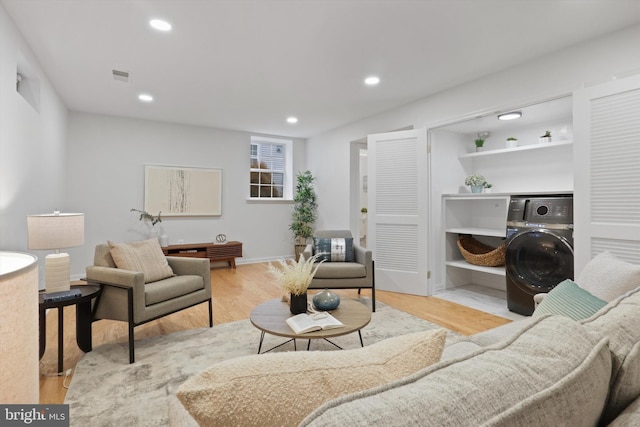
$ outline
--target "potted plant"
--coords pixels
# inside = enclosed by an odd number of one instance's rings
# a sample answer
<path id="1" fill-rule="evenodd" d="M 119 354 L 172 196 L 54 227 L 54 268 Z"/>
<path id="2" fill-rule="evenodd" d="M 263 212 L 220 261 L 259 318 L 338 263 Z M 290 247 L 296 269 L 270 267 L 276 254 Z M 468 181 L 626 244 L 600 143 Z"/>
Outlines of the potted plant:
<path id="1" fill-rule="evenodd" d="M 552 139 L 551 132 L 547 130 L 548 131 L 545 131 L 544 135 L 540 136 L 539 138 L 539 142 L 542 143 L 548 143 L 552 141 Z"/>
<path id="2" fill-rule="evenodd" d="M 472 193 L 481 193 L 484 187 L 487 182 L 484 176 L 478 174 L 474 174 L 466 177 L 465 181 L 465 185 L 470 186 Z"/>
<path id="3" fill-rule="evenodd" d="M 145 211 L 133 208 L 129 211 L 139 213 L 139 220 L 144 222 L 148 227 L 150 223 L 148 235 L 149 239 L 155 237 L 162 241 L 162 236 L 159 239 L 158 232 L 155 228 L 155 224 L 162 222 L 161 213 L 160 211 L 157 216 L 152 215 Z M 162 245 L 166 247 L 166 244 Z"/>
<path id="4" fill-rule="evenodd" d="M 319 266 L 323 261 L 316 263 L 318 255 L 315 255 L 306 260 L 302 254 L 297 261 L 293 259 L 286 260 L 279 260 L 280 268 L 272 265 L 269 261 L 268 270 L 289 297 L 290 307 L 291 313 L 296 314 L 307 312 L 307 290 Z"/>
<path id="5" fill-rule="evenodd" d="M 476 138 L 474 142 L 476 147 L 476 151 L 482 151 L 483 146 L 484 142 L 484 139 L 480 138 Z"/>
<path id="6" fill-rule="evenodd" d="M 316 195 L 313 186 L 314 177 L 311 172 L 309 170 L 297 174 L 297 178 L 296 193 L 294 197 L 295 205 L 292 214 L 292 222 L 289 227 L 292 231 L 294 235 L 294 247 L 295 259 L 299 258 L 300 254 L 304 249 L 310 238 L 313 238 L 313 226 L 317 217 L 317 212 Z"/>
<path id="7" fill-rule="evenodd" d="M 489 193 L 493 192 L 492 191 L 492 184 L 485 182 L 485 184 L 483 186 L 484 192 Z"/>
<path id="8" fill-rule="evenodd" d="M 508 137 L 506 140 L 506 147 L 509 148 L 514 148 L 518 146 L 518 142 L 517 138 L 513 137 Z"/>

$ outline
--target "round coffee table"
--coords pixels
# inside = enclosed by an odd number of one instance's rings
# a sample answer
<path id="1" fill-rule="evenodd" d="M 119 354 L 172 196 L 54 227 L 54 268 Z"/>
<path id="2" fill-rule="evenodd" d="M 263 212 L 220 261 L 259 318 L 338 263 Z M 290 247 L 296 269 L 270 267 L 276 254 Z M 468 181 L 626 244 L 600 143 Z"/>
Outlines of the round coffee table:
<path id="1" fill-rule="evenodd" d="M 258 353 L 260 355 L 265 333 L 292 339 L 296 350 L 295 339 L 302 339 L 308 340 L 307 351 L 312 339 L 324 339 L 335 346 L 341 348 L 327 338 L 349 334 L 357 331 L 360 339 L 361 346 L 364 346 L 360 330 L 371 321 L 371 311 L 366 305 L 351 299 L 342 299 L 338 308 L 330 312 L 334 317 L 344 323 L 343 327 L 301 334 L 297 334 L 286 324 L 286 319 L 293 316 L 290 312 L 288 303 L 276 298 L 265 302 L 257 306 L 250 314 L 250 322 L 261 331 Z M 279 347 L 289 341 L 265 351 L 265 353 Z"/>

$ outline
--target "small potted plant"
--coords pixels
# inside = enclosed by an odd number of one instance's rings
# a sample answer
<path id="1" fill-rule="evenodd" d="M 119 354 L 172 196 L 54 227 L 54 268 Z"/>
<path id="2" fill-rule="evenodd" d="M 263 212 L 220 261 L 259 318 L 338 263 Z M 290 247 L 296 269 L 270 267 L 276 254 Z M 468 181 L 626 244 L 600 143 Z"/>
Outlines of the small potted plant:
<path id="1" fill-rule="evenodd" d="M 483 184 L 484 192 L 489 193 L 493 192 L 492 191 L 492 184 L 485 182 L 484 186 Z"/>
<path id="2" fill-rule="evenodd" d="M 476 174 L 465 177 L 465 185 L 470 186 L 472 193 L 481 193 L 487 181 L 484 176 Z"/>
<path id="3" fill-rule="evenodd" d="M 474 142 L 476 147 L 476 150 L 477 152 L 482 151 L 483 146 L 484 142 L 484 139 L 480 138 L 476 138 Z"/>
<path id="4" fill-rule="evenodd" d="M 552 140 L 551 132 L 547 130 L 548 131 L 545 131 L 544 135 L 540 136 L 539 138 L 539 142 L 542 143 L 550 143 Z"/>
<path id="5" fill-rule="evenodd" d="M 280 268 L 269 263 L 268 270 L 289 298 L 291 314 L 297 314 L 307 312 L 307 290 L 319 266 L 323 261 L 317 262 L 319 255 L 315 255 L 306 260 L 302 253 L 300 257 L 297 261 L 293 259 L 286 260 L 279 260 Z"/>
<path id="6" fill-rule="evenodd" d="M 518 142 L 517 138 L 513 137 L 508 137 L 506 140 L 506 147 L 509 148 L 514 148 L 518 146 Z"/>

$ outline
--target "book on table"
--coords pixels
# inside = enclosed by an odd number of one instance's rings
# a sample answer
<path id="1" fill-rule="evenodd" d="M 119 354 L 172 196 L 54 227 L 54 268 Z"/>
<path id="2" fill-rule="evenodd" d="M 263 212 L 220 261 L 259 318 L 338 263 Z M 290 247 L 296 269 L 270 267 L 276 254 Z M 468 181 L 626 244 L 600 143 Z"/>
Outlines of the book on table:
<path id="1" fill-rule="evenodd" d="M 342 327 L 345 325 L 329 313 L 322 312 L 312 314 L 302 313 L 291 317 L 286 320 L 286 322 L 296 334 L 302 334 L 317 331 Z"/>

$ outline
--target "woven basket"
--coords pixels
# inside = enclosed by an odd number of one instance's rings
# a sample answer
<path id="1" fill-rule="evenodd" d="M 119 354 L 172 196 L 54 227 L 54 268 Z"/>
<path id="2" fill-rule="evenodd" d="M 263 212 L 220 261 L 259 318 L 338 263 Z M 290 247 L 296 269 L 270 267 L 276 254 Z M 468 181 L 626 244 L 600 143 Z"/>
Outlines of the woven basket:
<path id="1" fill-rule="evenodd" d="M 462 235 L 457 239 L 457 244 L 462 255 L 467 262 L 474 265 L 491 267 L 500 266 L 505 264 L 505 245 L 504 243 L 496 249 L 483 243 L 475 239 L 469 235 Z"/>

